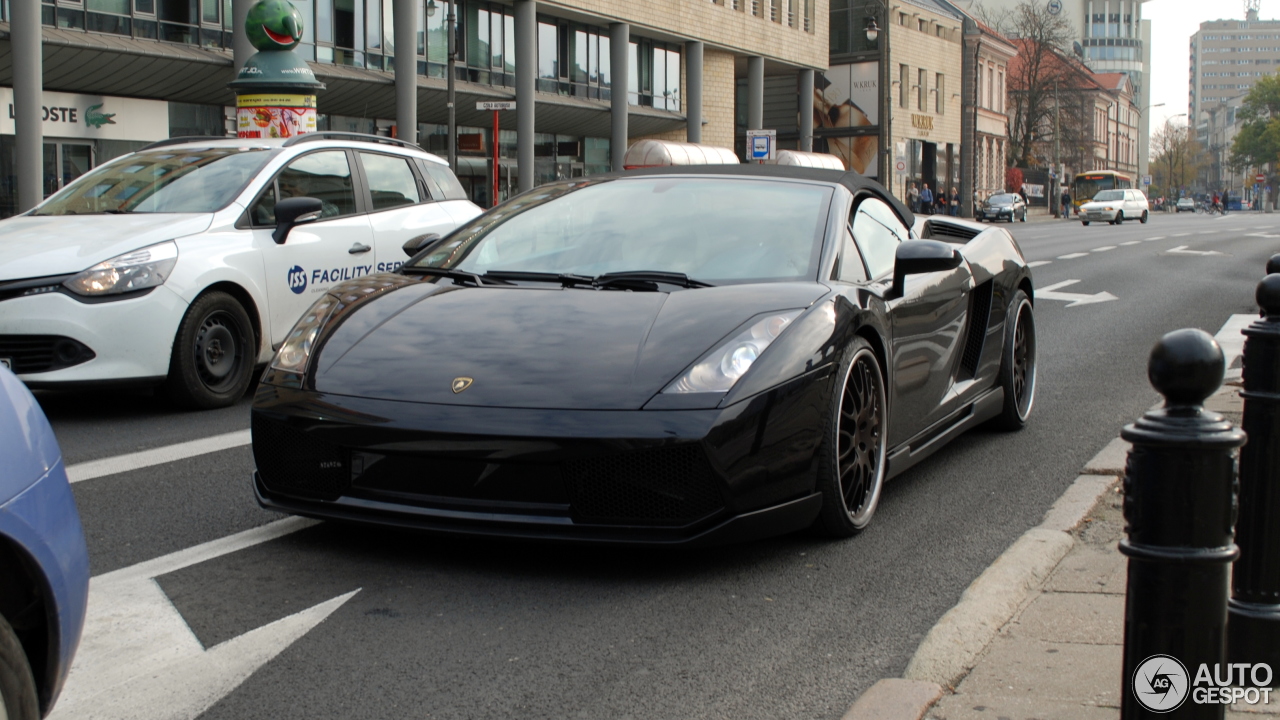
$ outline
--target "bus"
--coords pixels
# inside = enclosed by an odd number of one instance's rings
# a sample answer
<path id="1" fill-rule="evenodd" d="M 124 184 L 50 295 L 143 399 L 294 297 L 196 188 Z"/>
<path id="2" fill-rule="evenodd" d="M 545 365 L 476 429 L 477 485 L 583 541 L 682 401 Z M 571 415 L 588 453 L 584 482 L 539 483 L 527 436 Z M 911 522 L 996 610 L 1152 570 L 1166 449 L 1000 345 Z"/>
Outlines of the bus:
<path id="1" fill-rule="evenodd" d="M 1078 173 L 1075 177 L 1071 192 L 1072 203 L 1078 213 L 1081 204 L 1088 202 L 1100 191 L 1115 189 L 1133 189 L 1133 179 L 1126 175 L 1110 170 L 1096 170 L 1087 172 Z"/>

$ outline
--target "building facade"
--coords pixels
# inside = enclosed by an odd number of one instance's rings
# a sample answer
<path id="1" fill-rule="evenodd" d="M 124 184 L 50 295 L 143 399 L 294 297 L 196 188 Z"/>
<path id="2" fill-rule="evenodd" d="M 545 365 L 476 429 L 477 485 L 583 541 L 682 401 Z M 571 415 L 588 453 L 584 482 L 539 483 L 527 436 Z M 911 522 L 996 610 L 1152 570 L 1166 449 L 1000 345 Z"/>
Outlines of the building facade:
<path id="1" fill-rule="evenodd" d="M 827 66 L 828 0 L 647 0 L 638 3 L 621 0 L 458 0 L 456 7 L 456 106 L 458 130 L 458 174 L 478 204 L 490 205 L 491 113 L 475 110 L 477 101 L 515 100 L 520 78 L 532 76 L 534 103 L 501 115 L 499 199 L 522 188 L 556 179 L 619 169 L 615 93 L 626 93 L 624 144 L 647 136 L 734 146 L 738 116 L 760 120 L 760 94 L 738 97 L 739 83 L 802 82 Z M 173 136 L 222 134 L 230 128 L 236 28 L 232 19 L 253 3 L 240 0 L 42 0 L 45 190 L 55 190 L 90 167 L 151 142 Z M 415 47 L 396 47 L 396 11 L 402 0 L 294 0 L 303 17 L 304 39 L 297 49 L 327 88 L 318 93 L 319 128 L 410 136 L 397 127 L 395 57 L 407 51 L 414 54 L 418 143 L 443 156 L 447 143 L 448 1 L 413 0 Z M 0 217 L 15 212 L 14 130 L 0 123 Z M 9 86 L 16 61 L 12 50 L 9 0 L 0 0 L 0 86 Z M 516 125 L 526 111 L 535 128 L 530 138 L 517 138 Z M 521 142 L 532 143 L 531 162 L 519 162 Z M 612 45 L 621 41 L 627 49 L 619 66 Z M 85 124 L 89 112 L 110 116 L 98 124 Z M 516 61 L 525 50 L 535 60 L 526 68 Z M 530 26 L 519 23 L 521 13 L 532 13 Z"/>
<path id="2" fill-rule="evenodd" d="M 1004 191 L 1004 172 L 1007 165 L 1007 148 L 1009 136 L 1008 97 L 1008 67 L 1017 55 L 1017 48 L 1008 40 L 984 23 L 978 22 L 970 42 L 975 58 L 973 113 L 975 117 L 974 152 L 974 195 L 980 199 Z"/>
<path id="3" fill-rule="evenodd" d="M 1189 40 L 1188 116 L 1202 143 L 1207 145 L 1211 109 L 1228 104 L 1233 100 L 1247 95 L 1259 78 L 1276 73 L 1280 61 L 1280 20 L 1258 20 L 1256 11 L 1251 11 L 1247 20 L 1223 20 L 1201 23 L 1200 28 Z"/>

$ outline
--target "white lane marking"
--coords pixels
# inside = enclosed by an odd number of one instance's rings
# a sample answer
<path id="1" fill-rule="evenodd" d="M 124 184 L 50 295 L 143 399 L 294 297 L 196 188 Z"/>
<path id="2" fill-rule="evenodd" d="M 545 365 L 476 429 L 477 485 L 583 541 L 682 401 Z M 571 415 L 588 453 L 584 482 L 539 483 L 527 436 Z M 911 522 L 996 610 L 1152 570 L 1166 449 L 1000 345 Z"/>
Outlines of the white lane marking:
<path id="1" fill-rule="evenodd" d="M 1280 237 L 1280 235 L 1276 234 L 1263 233 L 1257 232 L 1252 233 L 1247 233 L 1246 236 L 1258 237 L 1267 238 L 1275 238 Z"/>
<path id="2" fill-rule="evenodd" d="M 1056 259 L 1062 260 L 1073 259 L 1081 257 L 1086 257 L 1089 253 L 1073 253 L 1061 256 Z"/>
<path id="3" fill-rule="evenodd" d="M 195 718 L 241 684 L 249 676 L 329 616 L 360 590 L 352 591 L 205 649 L 154 578 L 164 574 L 262 543 L 316 524 L 315 520 L 289 518 L 259 527 L 92 578 L 85 628 L 66 687 L 50 720 L 97 719 L 177 720 Z"/>
<path id="4" fill-rule="evenodd" d="M 1231 367 L 1237 357 L 1242 355 L 1245 338 L 1241 333 L 1243 329 L 1260 318 L 1257 314 L 1232 314 L 1215 336 L 1215 339 L 1223 350 L 1227 368 Z"/>
<path id="5" fill-rule="evenodd" d="M 1131 241 L 1128 241 L 1120 243 L 1121 246 L 1131 246 L 1140 244 L 1143 242 L 1140 240 L 1135 240 Z"/>
<path id="6" fill-rule="evenodd" d="M 1165 236 L 1155 236 L 1147 238 L 1146 237 L 1146 241 L 1155 241 L 1165 239 Z"/>
<path id="7" fill-rule="evenodd" d="M 1104 252 L 1116 249 L 1116 246 L 1104 246 L 1092 249 L 1091 252 Z"/>
<path id="8" fill-rule="evenodd" d="M 1066 306 L 1068 308 L 1080 305 L 1104 302 L 1119 299 L 1106 291 L 1090 295 L 1079 293 L 1055 292 L 1060 288 L 1072 285 L 1081 281 L 1077 279 L 1070 279 L 1045 287 L 1035 290 L 1035 297 L 1069 302 Z"/>
<path id="9" fill-rule="evenodd" d="M 133 453 L 69 465 L 67 471 L 70 482 L 74 483 L 176 461 L 205 454 L 251 444 L 251 431 L 247 429 Z"/>
<path id="10" fill-rule="evenodd" d="M 1189 233 L 1183 233 L 1173 234 L 1169 237 L 1182 237 L 1190 235 L 1191 233 L 1187 232 Z"/>
<path id="11" fill-rule="evenodd" d="M 1052 261 L 1046 260 L 1040 261 L 1034 261 L 1028 263 L 1028 267 L 1032 268 L 1039 267 L 1046 265 L 1051 264 Z"/>
<path id="12" fill-rule="evenodd" d="M 1202 235 L 1217 234 L 1223 231 L 1213 230 L 1209 230 L 1207 231 L 1200 231 L 1196 234 Z"/>
<path id="13" fill-rule="evenodd" d="M 1192 250 L 1186 249 L 1190 246 L 1183 245 L 1167 250 L 1166 253 L 1171 254 L 1181 254 L 1202 256 L 1221 255 L 1224 253 L 1217 251 L 1204 251 Z"/>

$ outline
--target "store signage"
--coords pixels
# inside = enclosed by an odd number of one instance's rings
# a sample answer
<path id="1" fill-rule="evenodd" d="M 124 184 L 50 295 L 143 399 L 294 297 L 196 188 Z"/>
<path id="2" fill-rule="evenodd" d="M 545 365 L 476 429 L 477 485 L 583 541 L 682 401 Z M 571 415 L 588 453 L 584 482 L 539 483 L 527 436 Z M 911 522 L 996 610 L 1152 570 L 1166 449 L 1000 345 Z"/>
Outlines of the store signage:
<path id="1" fill-rule="evenodd" d="M 933 130 L 933 117 L 925 115 L 911 114 L 912 128 L 929 131 Z"/>
<path id="2" fill-rule="evenodd" d="M 169 135 L 168 102 L 116 97 L 53 92 L 43 92 L 42 97 L 42 133 L 45 137 L 147 141 L 166 139 Z M 0 135 L 15 135 L 15 109 L 12 88 L 0 87 Z"/>
<path id="3" fill-rule="evenodd" d="M 484 101 L 475 103 L 477 111 L 489 111 L 512 110 L 516 109 L 516 101 Z"/>

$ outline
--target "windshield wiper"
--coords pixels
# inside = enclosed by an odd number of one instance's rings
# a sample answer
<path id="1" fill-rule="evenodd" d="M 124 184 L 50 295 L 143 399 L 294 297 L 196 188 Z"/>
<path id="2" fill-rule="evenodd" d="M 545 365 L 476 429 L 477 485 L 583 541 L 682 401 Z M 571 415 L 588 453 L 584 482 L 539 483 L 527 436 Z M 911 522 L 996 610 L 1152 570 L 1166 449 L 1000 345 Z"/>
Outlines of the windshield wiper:
<path id="1" fill-rule="evenodd" d="M 624 285 L 634 285 L 661 283 L 676 285 L 687 288 L 700 288 L 713 287 L 713 284 L 689 278 L 686 274 L 675 272 L 639 270 L 641 271 L 625 271 L 606 273 L 594 278 L 593 284 L 598 287 L 604 287 Z"/>
<path id="2" fill-rule="evenodd" d="M 478 287 L 486 284 L 481 276 L 474 273 L 452 269 L 433 267 L 403 266 L 399 269 L 406 274 L 416 274 L 436 276 L 449 278 L 460 284 L 465 283 L 471 283 Z M 501 284 L 511 284 L 508 282 L 501 282 Z"/>
<path id="3" fill-rule="evenodd" d="M 485 273 L 482 277 L 486 279 L 493 279 L 502 281 L 558 282 L 564 287 L 572 287 L 580 285 L 593 285 L 594 278 L 588 276 L 572 274 L 526 271 L 502 270 L 493 270 Z"/>

